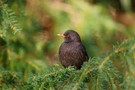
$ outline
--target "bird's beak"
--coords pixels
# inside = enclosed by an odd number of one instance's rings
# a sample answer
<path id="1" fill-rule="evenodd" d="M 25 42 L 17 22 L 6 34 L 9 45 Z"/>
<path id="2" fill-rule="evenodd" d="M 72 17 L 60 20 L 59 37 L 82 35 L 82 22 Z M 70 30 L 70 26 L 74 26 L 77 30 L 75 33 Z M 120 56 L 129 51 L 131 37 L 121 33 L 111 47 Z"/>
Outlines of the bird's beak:
<path id="1" fill-rule="evenodd" d="M 61 37 L 65 37 L 65 35 L 63 34 L 56 34 Z"/>

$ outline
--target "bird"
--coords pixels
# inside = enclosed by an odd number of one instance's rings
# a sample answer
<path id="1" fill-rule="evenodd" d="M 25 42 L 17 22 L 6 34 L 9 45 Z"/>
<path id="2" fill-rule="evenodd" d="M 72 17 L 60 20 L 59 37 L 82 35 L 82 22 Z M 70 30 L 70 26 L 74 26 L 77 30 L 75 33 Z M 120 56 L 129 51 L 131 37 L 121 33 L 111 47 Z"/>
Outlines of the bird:
<path id="1" fill-rule="evenodd" d="M 64 38 L 64 42 L 60 45 L 59 50 L 59 57 L 61 64 L 65 67 L 73 66 L 77 69 L 81 69 L 82 65 L 84 61 L 88 61 L 89 57 L 84 46 L 81 41 L 81 39 L 79 35 L 76 31 L 72 30 L 68 30 L 63 34 L 56 34 L 59 36 Z"/>

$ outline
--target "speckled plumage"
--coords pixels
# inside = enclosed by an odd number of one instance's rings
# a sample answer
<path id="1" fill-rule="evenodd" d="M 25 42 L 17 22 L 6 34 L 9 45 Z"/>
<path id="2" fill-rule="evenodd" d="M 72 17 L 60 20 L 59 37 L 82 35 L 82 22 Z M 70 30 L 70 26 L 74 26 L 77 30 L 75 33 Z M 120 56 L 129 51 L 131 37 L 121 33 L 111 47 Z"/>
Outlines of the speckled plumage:
<path id="1" fill-rule="evenodd" d="M 64 35 L 65 36 L 64 39 L 65 39 L 63 43 L 61 45 L 59 49 L 59 58 L 61 62 L 61 63 L 64 67 L 73 66 L 74 66 L 78 69 L 80 69 L 84 61 L 88 60 L 89 58 L 85 48 L 82 43 L 79 35 L 76 31 L 70 30 L 69 30 L 65 32 Z"/>

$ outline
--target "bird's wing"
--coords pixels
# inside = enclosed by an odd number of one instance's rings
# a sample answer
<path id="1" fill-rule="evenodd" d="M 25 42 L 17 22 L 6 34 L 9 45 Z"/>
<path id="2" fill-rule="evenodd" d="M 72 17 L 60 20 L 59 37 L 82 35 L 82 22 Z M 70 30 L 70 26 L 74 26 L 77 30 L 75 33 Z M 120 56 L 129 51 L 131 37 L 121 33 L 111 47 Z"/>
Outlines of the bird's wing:
<path id="1" fill-rule="evenodd" d="M 79 47 L 79 50 L 83 57 L 83 59 L 84 57 L 86 61 L 87 59 L 88 61 L 89 57 L 83 44 L 81 42 L 78 47 Z"/>

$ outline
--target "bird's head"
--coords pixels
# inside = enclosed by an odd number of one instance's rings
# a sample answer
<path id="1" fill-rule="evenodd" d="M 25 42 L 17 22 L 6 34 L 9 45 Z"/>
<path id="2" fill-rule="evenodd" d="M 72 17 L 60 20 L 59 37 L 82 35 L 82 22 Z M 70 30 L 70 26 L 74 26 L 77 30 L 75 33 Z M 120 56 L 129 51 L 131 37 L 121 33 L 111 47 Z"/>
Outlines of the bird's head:
<path id="1" fill-rule="evenodd" d="M 63 41 L 67 43 L 70 42 L 81 42 L 80 36 L 79 35 L 76 31 L 72 30 L 68 30 L 63 34 L 56 34 L 59 36 L 64 37 L 65 40 Z"/>

